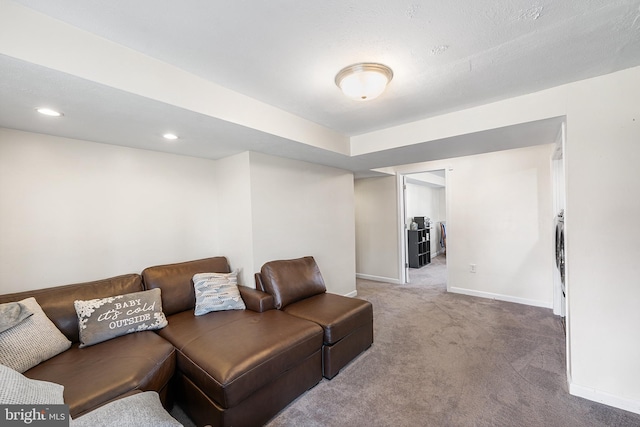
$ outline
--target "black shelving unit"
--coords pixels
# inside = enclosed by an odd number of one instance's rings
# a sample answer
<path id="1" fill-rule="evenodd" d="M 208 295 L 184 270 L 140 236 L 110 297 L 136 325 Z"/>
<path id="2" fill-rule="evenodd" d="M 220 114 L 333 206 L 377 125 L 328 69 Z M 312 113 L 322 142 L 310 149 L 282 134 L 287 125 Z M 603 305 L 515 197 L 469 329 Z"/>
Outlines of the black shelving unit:
<path id="1" fill-rule="evenodd" d="M 424 229 L 412 230 L 408 230 L 408 262 L 410 268 L 419 268 L 430 263 L 431 259 L 430 254 L 430 231 L 429 227 Z"/>

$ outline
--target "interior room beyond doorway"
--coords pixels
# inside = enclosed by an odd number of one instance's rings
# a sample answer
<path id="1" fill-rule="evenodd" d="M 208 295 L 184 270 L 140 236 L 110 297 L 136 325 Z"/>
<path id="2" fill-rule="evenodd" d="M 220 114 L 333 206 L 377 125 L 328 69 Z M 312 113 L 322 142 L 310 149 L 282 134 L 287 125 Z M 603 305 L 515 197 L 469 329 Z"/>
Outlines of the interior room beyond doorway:
<path id="1" fill-rule="evenodd" d="M 407 273 L 405 277 L 407 282 L 414 282 L 424 275 L 423 269 L 428 269 L 434 259 L 439 256 L 443 258 L 446 256 L 446 192 L 445 169 L 410 174 L 404 177 L 404 227 L 406 231 L 405 245 Z M 444 264 L 440 259 L 438 264 Z M 444 262 L 446 270 L 446 258 Z"/>

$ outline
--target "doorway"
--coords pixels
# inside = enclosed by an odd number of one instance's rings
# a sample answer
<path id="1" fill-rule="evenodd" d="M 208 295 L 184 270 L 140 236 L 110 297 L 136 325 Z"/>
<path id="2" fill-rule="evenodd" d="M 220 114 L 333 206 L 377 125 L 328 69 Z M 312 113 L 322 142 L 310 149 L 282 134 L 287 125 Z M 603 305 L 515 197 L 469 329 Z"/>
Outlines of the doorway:
<path id="1" fill-rule="evenodd" d="M 419 282 L 427 278 L 432 278 L 432 273 L 441 273 L 442 269 L 446 270 L 446 235 L 447 231 L 446 174 L 444 169 L 438 169 L 423 172 L 407 174 L 402 176 L 401 206 L 402 210 L 400 225 L 401 244 L 403 249 L 403 283 Z"/>

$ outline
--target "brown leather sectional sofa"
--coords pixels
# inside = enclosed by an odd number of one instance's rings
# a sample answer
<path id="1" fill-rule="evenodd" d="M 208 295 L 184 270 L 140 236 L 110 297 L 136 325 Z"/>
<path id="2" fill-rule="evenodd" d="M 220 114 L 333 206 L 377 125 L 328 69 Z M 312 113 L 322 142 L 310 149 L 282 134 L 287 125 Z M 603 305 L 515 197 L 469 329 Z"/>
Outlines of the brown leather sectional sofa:
<path id="1" fill-rule="evenodd" d="M 258 275 L 258 289 L 239 286 L 247 310 L 218 311 L 199 316 L 194 315 L 195 297 L 192 278 L 197 273 L 230 271 L 226 257 L 215 257 L 201 260 L 146 268 L 141 275 L 133 274 L 98 281 L 0 296 L 0 303 L 15 301 L 34 296 L 46 314 L 73 343 L 70 349 L 25 372 L 27 377 L 59 383 L 65 386 L 64 396 L 72 417 L 77 417 L 110 401 L 141 391 L 153 390 L 159 393 L 165 406 L 170 406 L 173 396 L 197 425 L 228 426 L 258 426 L 264 424 L 298 396 L 319 382 L 323 375 L 330 379 L 348 362 L 372 344 L 373 336 L 371 303 L 327 293 L 313 257 L 267 263 Z M 73 303 L 77 299 L 100 298 L 155 288 L 161 288 L 163 309 L 169 325 L 157 332 L 145 331 L 122 336 L 82 349 L 78 348 L 78 322 Z"/>
<path id="2" fill-rule="evenodd" d="M 18 301 L 33 296 L 49 318 L 73 344 L 69 349 L 23 373 L 29 378 L 57 383 L 64 386 L 64 400 L 69 406 L 71 418 L 75 418 L 111 401 L 140 391 L 157 391 L 164 404 L 168 403 L 170 381 L 175 371 L 176 364 L 175 349 L 173 345 L 152 331 L 145 331 L 122 336 L 94 345 L 80 349 L 79 344 L 78 318 L 74 306 L 74 300 L 86 300 L 136 292 L 144 290 L 141 276 L 135 273 L 103 280 L 5 295 L 0 295 L 0 303 Z"/>

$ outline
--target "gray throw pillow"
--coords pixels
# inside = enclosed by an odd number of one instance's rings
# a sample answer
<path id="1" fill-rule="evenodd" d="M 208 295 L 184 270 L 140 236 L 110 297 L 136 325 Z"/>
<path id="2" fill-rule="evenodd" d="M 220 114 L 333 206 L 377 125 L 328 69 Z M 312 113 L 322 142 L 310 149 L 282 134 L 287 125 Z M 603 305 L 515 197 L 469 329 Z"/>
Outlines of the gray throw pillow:
<path id="1" fill-rule="evenodd" d="M 0 334 L 0 363 L 19 372 L 24 372 L 40 363 L 53 357 L 69 348 L 71 343 L 45 314 L 35 298 L 31 297 L 18 302 L 33 314 Z"/>
<path id="2" fill-rule="evenodd" d="M 135 394 L 121 399 L 113 401 L 71 421 L 70 427 L 111 427 L 115 426 L 122 427 L 181 427 L 182 425 L 178 421 L 171 417 L 163 407 L 157 393 L 152 391 Z"/>
<path id="3" fill-rule="evenodd" d="M 30 379 L 18 372 L 4 365 L 0 365 L 0 405 L 7 405 L 19 404 L 34 405 L 64 404 L 63 395 L 64 387 L 59 384 L 43 381 Z"/>
<path id="4" fill-rule="evenodd" d="M 165 327 L 168 323 L 162 310 L 161 291 L 158 287 L 152 290 L 137 292 L 99 299 L 87 300 L 75 300 L 74 304 L 79 321 L 79 328 L 80 348 L 92 345 L 123 335 L 139 331 L 160 329 Z"/>
<path id="5" fill-rule="evenodd" d="M 201 273 L 193 276 L 193 280 L 196 299 L 195 310 L 195 315 L 198 316 L 214 311 L 237 310 L 242 310 L 246 308 L 245 304 L 240 294 L 237 284 L 237 277 L 238 271 L 230 273 Z"/>
<path id="6" fill-rule="evenodd" d="M 19 302 L 12 302 L 10 303 L 0 304 L 0 332 L 3 332 L 17 325 L 33 314 L 25 305 Z"/>

